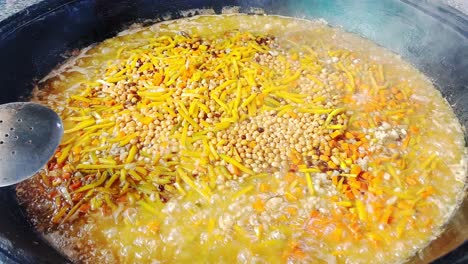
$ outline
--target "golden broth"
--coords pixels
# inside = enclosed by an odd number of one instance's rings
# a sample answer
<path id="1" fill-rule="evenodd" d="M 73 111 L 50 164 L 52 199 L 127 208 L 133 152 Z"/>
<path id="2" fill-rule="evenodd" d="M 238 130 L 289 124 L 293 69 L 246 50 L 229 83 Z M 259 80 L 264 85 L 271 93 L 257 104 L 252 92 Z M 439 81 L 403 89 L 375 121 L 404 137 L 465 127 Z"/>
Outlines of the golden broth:
<path id="1" fill-rule="evenodd" d="M 203 16 L 161 23 L 131 31 L 91 47 L 47 77 L 35 95 L 35 99 L 54 108 L 64 120 L 66 134 L 59 150 L 46 169 L 29 181 L 18 185 L 18 196 L 27 209 L 32 221 L 50 242 L 76 262 L 135 263 L 388 263 L 403 262 L 436 237 L 463 197 L 466 175 L 466 165 L 463 132 L 450 107 L 425 76 L 394 54 L 366 40 L 323 23 L 275 16 L 239 15 Z"/>

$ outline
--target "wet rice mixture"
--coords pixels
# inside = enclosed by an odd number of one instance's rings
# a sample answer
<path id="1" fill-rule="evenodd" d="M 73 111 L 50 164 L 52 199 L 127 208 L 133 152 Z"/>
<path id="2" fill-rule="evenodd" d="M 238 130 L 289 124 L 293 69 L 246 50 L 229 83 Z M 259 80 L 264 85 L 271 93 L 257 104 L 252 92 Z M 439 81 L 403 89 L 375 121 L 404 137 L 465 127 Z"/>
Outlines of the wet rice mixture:
<path id="1" fill-rule="evenodd" d="M 161 23 L 148 27 L 131 30 L 82 51 L 44 79 L 33 99 L 54 108 L 64 120 L 65 136 L 54 157 L 38 175 L 17 187 L 18 198 L 24 204 L 35 227 L 55 246 L 76 262 L 92 263 L 402 263 L 432 240 L 455 210 L 463 195 L 466 176 L 466 165 L 463 132 L 450 107 L 427 78 L 396 55 L 366 40 L 321 22 L 271 16 L 224 15 L 197 17 Z"/>

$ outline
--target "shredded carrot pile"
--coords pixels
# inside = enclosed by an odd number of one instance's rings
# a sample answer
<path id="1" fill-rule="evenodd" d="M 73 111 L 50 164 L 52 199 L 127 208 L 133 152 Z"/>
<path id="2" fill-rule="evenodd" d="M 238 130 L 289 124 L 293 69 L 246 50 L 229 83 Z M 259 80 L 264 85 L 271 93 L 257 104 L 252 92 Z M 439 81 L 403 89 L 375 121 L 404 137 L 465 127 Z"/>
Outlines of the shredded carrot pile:
<path id="1" fill-rule="evenodd" d="M 332 129 L 334 138 L 344 129 L 343 119 L 334 124 L 336 116 L 344 117 L 345 108 L 329 108 L 322 104 L 324 97 L 306 100 L 307 95 L 301 94 L 297 82 L 305 71 L 309 75 L 321 71 L 321 65 L 311 62 L 314 58 L 295 59 L 299 66 L 294 69 L 283 54 L 276 58 L 287 66 L 283 71 L 272 69 L 260 62 L 260 55 L 268 55 L 274 42 L 273 38 L 266 36 L 256 36 L 247 32 L 231 32 L 222 40 L 204 40 L 196 36 L 187 37 L 182 34 L 173 36 L 165 35 L 152 39 L 149 45 L 132 50 L 119 51 L 118 63 L 109 65 L 105 72 L 105 78 L 85 83 L 77 94 L 70 95 L 62 118 L 68 125 L 65 131 L 66 138 L 48 167 L 52 169 L 61 168 L 66 175 L 72 173 L 75 177 L 65 179 L 58 177 L 50 182 L 52 187 L 68 182 L 68 191 L 81 202 L 71 208 L 66 215 L 56 217 L 55 221 L 68 219 L 82 203 L 91 203 L 90 210 L 101 208 L 102 204 L 110 208 L 116 208 L 116 201 L 124 201 L 135 194 L 140 200 L 154 194 L 162 203 L 175 194 L 182 195 L 186 192 L 179 183 L 184 183 L 208 200 L 218 175 L 229 179 L 256 174 L 251 166 L 244 164 L 238 148 L 233 145 L 226 151 L 219 149 L 225 145 L 220 138 L 213 140 L 211 134 L 227 131 L 234 124 L 247 120 L 267 111 L 272 111 L 275 115 L 296 118 L 305 114 L 311 115 L 326 114 L 323 130 Z M 164 124 L 171 126 L 169 138 L 178 141 L 175 146 L 151 130 Z M 59 207 L 72 206 L 74 201 L 62 199 Z M 248 143 L 251 147 L 257 144 L 255 140 Z M 330 160 L 330 168 L 337 168 Z M 80 194 L 89 191 L 85 196 Z"/>
<path id="2" fill-rule="evenodd" d="M 351 110 L 344 107 L 328 108 L 320 103 L 325 97 L 308 98 L 297 87 L 300 77 L 310 81 L 317 87 L 323 87 L 323 82 L 315 75 L 323 69 L 310 52 L 294 62 L 300 66 L 292 71 L 289 60 L 294 60 L 290 54 L 276 56 L 276 60 L 286 62 L 283 73 L 256 62 L 259 55 L 270 53 L 275 38 L 259 36 L 246 32 L 230 32 L 225 38 L 215 41 L 206 41 L 197 36 L 165 35 L 153 39 L 149 45 L 132 50 L 123 50 L 119 55 L 119 63 L 109 65 L 105 72 L 105 78 L 83 85 L 83 89 L 68 99 L 68 110 L 64 115 L 65 122 L 71 121 L 65 132 L 67 136 L 53 160 L 49 164 L 49 168 L 61 168 L 68 179 L 59 176 L 50 182 L 52 186 L 68 181 L 68 189 L 73 200 L 58 199 L 58 213 L 54 218 L 54 222 L 65 221 L 85 204 L 91 204 L 86 209 L 97 210 L 104 204 L 108 209 L 116 208 L 116 203 L 127 201 L 132 197 L 144 201 L 154 194 L 161 203 L 175 195 L 183 195 L 188 191 L 181 186 L 187 186 L 209 201 L 219 175 L 228 179 L 256 175 L 251 167 L 245 164 L 234 146 L 224 154 L 215 146 L 224 145 L 207 134 L 228 130 L 233 124 L 244 121 L 266 111 L 291 118 L 306 113 L 319 117 L 326 139 L 313 155 L 294 148 L 290 150 L 290 171 L 304 178 L 310 195 L 316 195 L 311 179 L 314 173 L 327 173 L 336 189 L 342 193 L 335 203 L 346 209 L 360 224 L 372 223 L 389 224 L 395 216 L 394 205 L 385 206 L 385 201 L 396 194 L 394 190 L 386 189 L 381 179 L 388 173 L 393 184 L 410 186 L 407 193 L 397 194 L 412 211 L 421 199 L 432 194 L 411 186 L 418 185 L 400 174 L 407 168 L 402 156 L 390 156 L 391 151 L 370 149 L 370 140 L 362 130 L 376 128 L 384 122 L 394 127 L 405 121 L 403 116 L 419 107 L 407 101 L 412 92 L 403 84 L 387 87 L 382 65 L 373 65 L 367 72 L 349 68 L 354 54 L 344 50 L 328 51 L 329 55 L 341 59 L 335 66 L 337 86 L 344 88 L 343 99 L 347 104 L 357 105 L 354 95 L 362 93 L 368 96 L 361 112 L 350 116 Z M 164 139 L 156 145 L 153 138 L 145 137 L 152 124 L 162 124 L 166 120 L 171 120 L 171 137 L 181 144 L 175 151 Z M 392 143 L 394 147 L 404 152 L 418 132 L 416 128 L 411 128 L 407 136 Z M 369 196 L 378 195 L 381 202 L 374 205 L 386 209 L 369 214 Z M 367 158 L 372 171 L 363 169 L 358 161 Z M 295 193 L 285 193 L 288 199 L 295 200 Z M 428 157 L 426 167 L 434 163 L 434 157 Z M 304 159 L 313 159 L 313 166 L 307 165 Z M 218 116 L 207 121 L 209 115 L 214 113 Z M 219 81 L 216 85 L 209 85 L 214 80 Z M 199 86 L 190 85 L 201 81 Z"/>

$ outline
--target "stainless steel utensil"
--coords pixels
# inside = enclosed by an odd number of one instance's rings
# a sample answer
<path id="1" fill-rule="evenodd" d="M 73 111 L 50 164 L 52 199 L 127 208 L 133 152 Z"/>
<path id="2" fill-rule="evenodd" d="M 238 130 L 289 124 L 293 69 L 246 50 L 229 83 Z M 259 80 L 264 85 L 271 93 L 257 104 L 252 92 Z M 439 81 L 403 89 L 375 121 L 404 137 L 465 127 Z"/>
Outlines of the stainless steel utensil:
<path id="1" fill-rule="evenodd" d="M 36 103 L 26 102 L 17 102 L 0 105 L 0 187 L 16 184 L 32 176 L 44 166 L 53 155 L 61 140 L 63 135 L 63 125 L 61 119 L 54 111 L 47 107 Z"/>

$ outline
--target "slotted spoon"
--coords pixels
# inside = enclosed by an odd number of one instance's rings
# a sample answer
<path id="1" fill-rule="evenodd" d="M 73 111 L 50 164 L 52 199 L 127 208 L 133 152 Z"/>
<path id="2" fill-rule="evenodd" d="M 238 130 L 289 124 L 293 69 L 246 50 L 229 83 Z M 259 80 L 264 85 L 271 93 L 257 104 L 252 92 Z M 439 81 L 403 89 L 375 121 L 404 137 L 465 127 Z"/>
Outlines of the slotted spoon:
<path id="1" fill-rule="evenodd" d="M 28 102 L 17 102 L 0 105 L 0 187 L 12 185 L 18 183 L 31 177 L 45 165 L 53 155 L 61 140 L 63 135 L 63 125 L 59 116 L 51 109 L 40 104 Z"/>

